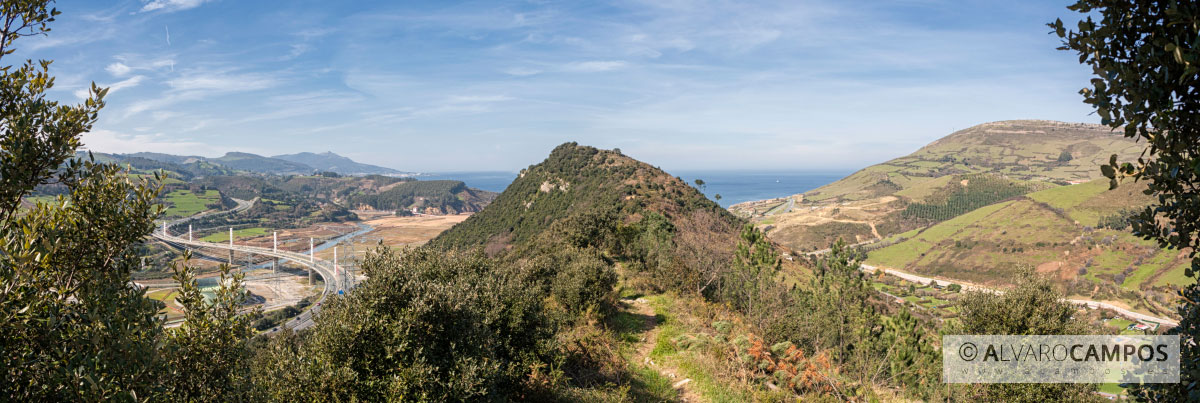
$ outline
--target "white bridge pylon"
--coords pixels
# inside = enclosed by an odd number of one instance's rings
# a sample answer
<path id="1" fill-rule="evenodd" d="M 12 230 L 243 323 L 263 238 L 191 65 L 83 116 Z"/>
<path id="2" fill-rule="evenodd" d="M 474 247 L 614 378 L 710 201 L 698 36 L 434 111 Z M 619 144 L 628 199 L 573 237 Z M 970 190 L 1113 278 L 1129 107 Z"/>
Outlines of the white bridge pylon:
<path id="1" fill-rule="evenodd" d="M 192 229 L 190 225 L 188 239 L 170 234 L 168 224 L 164 222 L 160 231 L 152 232 L 152 236 L 165 242 L 181 246 L 193 248 L 216 248 L 229 250 L 231 254 L 237 252 L 261 255 L 273 258 L 286 260 L 304 266 L 324 280 L 324 286 L 323 295 L 334 294 L 345 291 L 347 284 L 338 275 L 340 271 L 335 263 L 315 258 L 315 240 L 310 237 L 310 250 L 307 254 L 278 250 L 277 232 L 273 233 L 273 244 L 272 248 L 237 245 L 234 242 L 232 227 L 228 229 L 229 238 L 228 243 L 217 243 L 193 240 L 191 236 Z"/>

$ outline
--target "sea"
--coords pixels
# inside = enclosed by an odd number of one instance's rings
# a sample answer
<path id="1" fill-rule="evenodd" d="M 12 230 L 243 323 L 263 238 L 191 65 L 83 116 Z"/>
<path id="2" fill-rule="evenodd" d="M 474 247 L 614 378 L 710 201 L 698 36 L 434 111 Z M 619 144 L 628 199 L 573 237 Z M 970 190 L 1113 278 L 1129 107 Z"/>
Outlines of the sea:
<path id="1" fill-rule="evenodd" d="M 683 179 L 694 186 L 695 179 L 701 179 L 706 183 L 702 190 L 708 198 L 715 200 L 715 195 L 721 195 L 720 206 L 725 207 L 742 202 L 783 197 L 805 192 L 838 180 L 850 174 L 854 171 L 797 171 L 715 170 L 693 171 L 671 171 L 670 173 Z M 517 172 L 484 171 L 486 172 L 449 172 L 417 175 L 418 180 L 462 180 L 467 186 L 488 191 L 501 192 L 518 176 Z"/>

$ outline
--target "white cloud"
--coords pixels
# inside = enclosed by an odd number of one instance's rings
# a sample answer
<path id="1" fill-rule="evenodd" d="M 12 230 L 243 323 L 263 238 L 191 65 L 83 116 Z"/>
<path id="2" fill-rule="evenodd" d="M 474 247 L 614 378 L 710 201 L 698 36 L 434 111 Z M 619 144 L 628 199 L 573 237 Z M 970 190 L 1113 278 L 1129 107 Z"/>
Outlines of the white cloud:
<path id="1" fill-rule="evenodd" d="M 145 4 L 140 11 L 143 12 L 147 12 L 160 10 L 164 12 L 171 12 L 185 10 L 195 8 L 211 0 L 154 0 Z"/>
<path id="2" fill-rule="evenodd" d="M 518 67 L 515 67 L 504 70 L 503 72 L 510 75 L 523 77 L 528 76 L 536 75 L 542 73 L 542 71 L 537 69 Z"/>
<path id="3" fill-rule="evenodd" d="M 170 80 L 165 83 L 173 89 L 180 91 L 206 91 L 223 92 L 248 91 L 268 88 L 276 85 L 278 80 L 263 74 L 252 73 L 244 74 L 204 73 L 196 73 Z"/>
<path id="4" fill-rule="evenodd" d="M 175 60 L 170 58 L 166 58 L 164 59 L 156 60 L 149 65 L 153 68 L 159 68 L 168 67 L 172 71 L 174 71 Z"/>
<path id="5" fill-rule="evenodd" d="M 290 50 L 288 54 L 282 58 L 283 61 L 294 59 L 308 52 L 312 48 L 308 44 L 302 43 L 297 44 L 292 44 Z"/>
<path id="6" fill-rule="evenodd" d="M 475 103 L 492 103 L 512 100 L 515 98 L 503 95 L 467 95 L 463 96 L 450 96 L 447 102 L 452 104 Z"/>
<path id="7" fill-rule="evenodd" d="M 166 81 L 166 85 L 171 88 L 160 97 L 141 99 L 134 102 L 124 109 L 119 120 L 123 120 L 139 113 L 157 111 L 172 105 L 182 102 L 202 100 L 211 96 L 266 89 L 276 86 L 280 80 L 264 74 L 254 73 L 238 74 L 203 72 L 187 72 L 181 77 Z"/>
<path id="8" fill-rule="evenodd" d="M 119 62 L 114 63 L 106 67 L 106 71 L 115 76 L 121 77 L 129 73 L 133 69 L 126 64 Z"/>
<path id="9" fill-rule="evenodd" d="M 105 129 L 99 129 L 83 134 L 82 139 L 85 149 L 99 152 L 118 153 L 139 152 L 143 151 L 175 154 L 216 156 L 222 153 L 205 143 L 201 142 L 170 138 L 160 134 L 127 134 Z"/>
<path id="10" fill-rule="evenodd" d="M 580 72 L 584 73 L 601 72 L 616 70 L 624 68 L 628 66 L 628 63 L 621 61 L 589 61 L 585 62 L 575 62 L 566 64 L 562 68 L 563 71 L 572 72 Z"/>
<path id="11" fill-rule="evenodd" d="M 110 95 L 124 89 L 138 86 L 145 78 L 144 76 L 138 75 L 115 83 L 107 85 L 108 90 L 108 95 Z M 90 87 L 88 88 L 82 88 L 73 92 L 75 96 L 81 99 L 86 99 L 90 94 Z M 99 85 L 101 88 L 106 87 L 103 85 Z"/>

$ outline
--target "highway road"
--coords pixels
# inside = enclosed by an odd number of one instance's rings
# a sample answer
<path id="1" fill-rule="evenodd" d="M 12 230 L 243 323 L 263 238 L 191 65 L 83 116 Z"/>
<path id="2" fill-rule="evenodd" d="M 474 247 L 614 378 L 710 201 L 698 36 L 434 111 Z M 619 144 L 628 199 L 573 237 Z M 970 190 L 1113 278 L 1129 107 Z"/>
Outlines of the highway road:
<path id="1" fill-rule="evenodd" d="M 859 269 L 871 273 L 881 270 L 885 273 L 915 283 L 927 284 L 931 281 L 936 281 L 938 285 L 946 286 L 952 283 L 959 284 L 965 290 L 987 292 L 999 294 L 1003 291 L 960 281 L 954 281 L 931 278 L 888 268 L 880 268 L 871 265 L 861 264 Z M 1169 318 L 1158 317 L 1134 311 L 1106 302 L 1082 299 L 1066 299 L 1068 302 L 1094 309 L 1110 309 L 1125 317 L 1141 321 L 1147 321 L 1173 327 L 1178 326 L 1178 322 Z M 830 248 L 804 254 L 808 256 L 822 255 L 830 252 Z M 876 239 L 866 242 L 850 245 L 850 247 L 878 242 Z"/>
<path id="2" fill-rule="evenodd" d="M 337 294 L 348 292 L 352 281 L 343 269 L 335 276 L 333 263 L 319 258 L 312 258 L 311 262 L 308 254 L 285 251 L 275 251 L 269 248 L 263 248 L 233 244 L 232 248 L 228 242 L 217 243 L 198 241 L 190 241 L 185 237 L 174 235 L 160 227 L 152 233 L 153 237 L 168 243 L 182 247 L 232 249 L 237 252 L 261 255 L 293 262 L 313 270 L 323 279 L 325 286 L 319 299 L 313 306 L 284 324 L 295 330 L 300 330 L 310 327 L 314 324 L 313 315 L 320 310 L 322 304 L 328 295 Z M 219 212 L 203 213 L 167 223 L 166 229 L 185 223 L 190 220 L 214 214 L 225 214 L 250 208 L 257 199 L 249 201 L 234 199 L 239 205 L 233 209 Z"/>
<path id="3" fill-rule="evenodd" d="M 951 281 L 922 276 L 887 268 L 882 268 L 862 263 L 860 269 L 871 274 L 881 270 L 885 273 L 911 282 L 925 284 L 933 281 L 942 286 L 947 286 L 952 283 L 958 284 L 967 290 L 1002 294 L 1004 291 L 958 281 Z M 1153 322 L 1172 327 L 1178 326 L 1178 322 L 1169 318 L 1163 318 L 1137 312 L 1112 304 L 1098 301 L 1077 299 L 1066 299 L 1066 301 L 1077 305 L 1081 305 L 1093 309 L 1107 309 L 1112 310 L 1125 317 L 1143 321 Z"/>

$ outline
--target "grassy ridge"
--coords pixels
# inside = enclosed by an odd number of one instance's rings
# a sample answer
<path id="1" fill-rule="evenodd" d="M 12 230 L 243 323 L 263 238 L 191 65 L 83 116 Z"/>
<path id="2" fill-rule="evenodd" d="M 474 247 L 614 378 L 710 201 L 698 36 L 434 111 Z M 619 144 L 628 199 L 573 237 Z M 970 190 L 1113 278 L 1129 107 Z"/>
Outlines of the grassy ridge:
<path id="1" fill-rule="evenodd" d="M 1101 178 L 1098 165 L 1105 162 L 1111 154 L 1119 154 L 1122 159 L 1135 158 L 1142 149 L 1131 140 L 1112 134 L 1110 129 L 1105 126 L 1044 121 L 1004 121 L 983 124 L 959 131 L 936 141 L 909 155 L 866 168 L 838 181 L 806 193 L 804 199 L 814 201 L 837 200 L 859 200 L 895 194 L 921 200 L 946 182 L 945 176 L 978 173 L 996 174 L 1019 180 L 1049 182 L 1081 181 Z M 1067 162 L 1059 159 L 1064 149 L 1072 156 Z"/>

